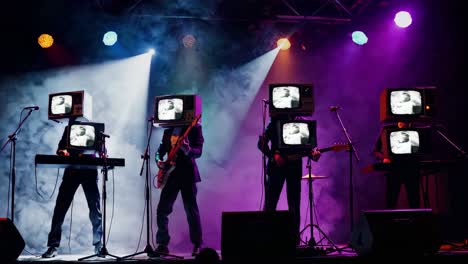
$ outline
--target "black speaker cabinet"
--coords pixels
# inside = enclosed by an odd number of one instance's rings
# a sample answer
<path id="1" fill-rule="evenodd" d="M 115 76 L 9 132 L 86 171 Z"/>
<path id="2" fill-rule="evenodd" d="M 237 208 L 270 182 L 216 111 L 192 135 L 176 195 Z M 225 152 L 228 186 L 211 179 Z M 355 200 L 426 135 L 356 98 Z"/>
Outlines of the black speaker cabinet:
<path id="1" fill-rule="evenodd" d="M 252 211 L 248 212 L 222 212 L 222 219 L 221 255 L 224 262 L 231 262 L 241 263 L 252 259 L 261 260 L 293 260 L 295 256 L 296 246 L 296 237 L 292 218 L 291 214 L 287 211 L 266 212 L 260 211 Z"/>
<path id="2" fill-rule="evenodd" d="M 6 218 L 0 218 L 0 258 L 8 263 L 13 261 L 17 259 L 23 250 L 25 246 L 25 242 L 19 232 L 16 228 L 14 224 L 10 219 Z"/>
<path id="3" fill-rule="evenodd" d="M 439 229 L 431 209 L 413 209 L 409 210 L 383 210 L 363 211 L 358 224 L 353 231 L 350 244 L 356 250 L 359 255 L 420 255 L 436 253 L 439 249 L 441 243 Z"/>

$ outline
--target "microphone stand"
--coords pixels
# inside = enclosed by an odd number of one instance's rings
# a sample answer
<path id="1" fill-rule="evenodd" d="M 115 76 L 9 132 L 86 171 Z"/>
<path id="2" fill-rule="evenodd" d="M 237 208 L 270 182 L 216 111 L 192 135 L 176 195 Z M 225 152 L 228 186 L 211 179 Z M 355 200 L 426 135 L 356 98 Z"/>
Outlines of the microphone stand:
<path id="1" fill-rule="evenodd" d="M 146 178 L 145 195 L 146 217 L 146 233 L 147 243 L 143 251 L 137 252 L 123 257 L 120 259 L 127 259 L 138 255 L 145 254 L 149 257 L 154 254 L 161 256 L 169 256 L 180 259 L 183 259 L 183 257 L 178 256 L 156 251 L 152 248 L 150 241 L 151 241 L 150 236 L 150 229 L 151 231 L 150 224 L 151 224 L 150 217 L 151 208 L 150 207 L 150 186 L 151 180 L 149 172 L 150 148 L 150 143 L 152 135 L 153 129 L 152 118 L 148 119 L 150 129 L 144 154 L 140 156 L 143 160 L 142 165 L 140 171 L 140 176 L 144 175 L 143 174 L 143 169 L 146 168 Z"/>
<path id="2" fill-rule="evenodd" d="M 11 154 L 10 158 L 12 159 L 11 176 L 11 220 L 14 224 L 14 215 L 15 199 L 15 195 L 16 173 L 16 142 L 17 138 L 16 137 L 18 132 L 21 128 L 24 123 L 31 114 L 34 109 L 28 108 L 29 111 L 22 121 L 21 120 L 16 129 L 12 134 L 8 136 L 8 140 L 4 143 L 0 152 L 2 152 L 8 143 L 12 142 Z"/>
<path id="3" fill-rule="evenodd" d="M 452 147 L 456 149 L 463 158 L 468 158 L 468 154 L 461 148 L 458 146 L 448 138 L 445 134 L 441 132 L 439 128 L 436 127 L 436 129 L 437 133 L 449 143 Z"/>
<path id="4" fill-rule="evenodd" d="M 354 201 L 353 192 L 354 188 L 353 187 L 353 155 L 359 163 L 360 159 L 356 150 L 349 134 L 346 129 L 338 112 L 339 107 L 333 107 L 329 109 L 335 113 L 345 135 L 347 139 L 347 143 L 349 147 L 349 205 L 350 229 L 352 232 L 354 225 L 354 206 L 353 199 Z"/>
<path id="5" fill-rule="evenodd" d="M 103 167 L 102 171 L 104 178 L 102 182 L 102 186 L 103 192 L 102 190 L 103 204 L 103 216 L 102 220 L 103 224 L 103 245 L 98 253 L 85 257 L 78 259 L 80 261 L 88 259 L 94 257 L 100 257 L 104 258 L 108 256 L 116 258 L 116 260 L 120 260 L 120 257 L 113 255 L 109 253 L 106 247 L 106 202 L 107 196 L 106 187 L 106 183 L 108 179 L 108 171 L 107 156 L 107 152 L 105 144 L 105 138 L 110 136 L 104 134 L 101 130 L 100 134 L 101 142 L 101 151 L 99 152 L 100 156 L 103 160 Z"/>

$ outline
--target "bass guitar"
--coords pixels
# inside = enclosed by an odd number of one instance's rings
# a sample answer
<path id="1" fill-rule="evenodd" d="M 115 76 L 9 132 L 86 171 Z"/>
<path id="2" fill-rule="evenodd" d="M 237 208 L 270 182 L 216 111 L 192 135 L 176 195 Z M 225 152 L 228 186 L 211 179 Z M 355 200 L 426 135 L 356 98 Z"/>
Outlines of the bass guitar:
<path id="1" fill-rule="evenodd" d="M 153 181 L 153 185 L 157 188 L 163 188 L 169 176 L 176 166 L 175 161 L 177 158 L 177 153 L 180 148 L 184 143 L 184 140 L 187 138 L 190 131 L 198 122 L 201 117 L 201 114 L 198 114 L 186 130 L 183 135 L 180 136 L 175 144 L 170 151 L 167 157 L 166 161 L 163 162 L 164 166 L 161 168 L 159 170 Z"/>

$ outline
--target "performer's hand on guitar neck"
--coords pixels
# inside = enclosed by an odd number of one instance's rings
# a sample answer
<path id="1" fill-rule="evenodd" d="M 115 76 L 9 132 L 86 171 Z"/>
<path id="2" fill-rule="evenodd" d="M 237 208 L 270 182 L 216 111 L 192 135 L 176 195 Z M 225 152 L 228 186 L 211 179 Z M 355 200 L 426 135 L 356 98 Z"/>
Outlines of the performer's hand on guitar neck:
<path id="1" fill-rule="evenodd" d="M 62 156 L 70 156 L 70 153 L 66 150 L 57 150 L 57 155 Z"/>
<path id="2" fill-rule="evenodd" d="M 313 149 L 310 154 L 311 155 L 311 159 L 315 161 L 318 161 L 320 159 L 321 155 L 321 152 L 320 151 L 317 147 Z"/>

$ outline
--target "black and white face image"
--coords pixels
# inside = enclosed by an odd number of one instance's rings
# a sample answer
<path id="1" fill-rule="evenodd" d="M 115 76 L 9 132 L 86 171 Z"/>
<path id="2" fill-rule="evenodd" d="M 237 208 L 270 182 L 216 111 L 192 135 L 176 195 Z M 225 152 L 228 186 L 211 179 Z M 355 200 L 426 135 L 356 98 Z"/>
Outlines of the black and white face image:
<path id="1" fill-rule="evenodd" d="M 390 96 L 391 112 L 394 114 L 399 114 L 406 115 L 417 114 L 421 113 L 422 108 L 421 95 L 418 91 L 392 91 Z"/>
<path id="2" fill-rule="evenodd" d="M 94 145 L 95 139 L 95 129 L 93 126 L 87 125 L 72 125 L 71 127 L 70 140 L 70 144 L 71 146 L 80 147 L 90 147 Z"/>
<path id="3" fill-rule="evenodd" d="M 161 120 L 177 120 L 181 118 L 182 117 L 183 107 L 183 100 L 178 98 L 174 98 L 172 99 L 163 99 L 158 102 L 158 119 Z"/>
<path id="4" fill-rule="evenodd" d="M 52 97 L 51 106 L 51 110 L 52 114 L 67 114 L 71 112 L 72 98 L 72 96 L 68 95 L 58 95 L 60 96 L 56 96 Z"/>
<path id="5" fill-rule="evenodd" d="M 300 97 L 299 88 L 297 87 L 289 86 L 285 86 L 283 87 L 276 87 L 272 90 L 272 94 L 273 106 L 276 108 L 283 108 L 281 109 L 294 108 L 299 107 L 299 101 Z"/>
<path id="6" fill-rule="evenodd" d="M 417 131 L 395 131 L 390 133 L 390 140 L 391 152 L 395 154 L 408 154 L 415 153 L 418 151 L 420 143 L 419 139 L 419 135 Z"/>
<path id="7" fill-rule="evenodd" d="M 309 132 L 308 125 L 304 123 L 287 123 L 283 125 L 283 141 L 285 144 L 292 145 L 298 145 L 305 144 L 308 142 L 309 138 Z"/>

